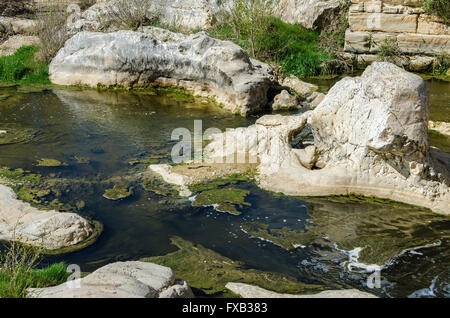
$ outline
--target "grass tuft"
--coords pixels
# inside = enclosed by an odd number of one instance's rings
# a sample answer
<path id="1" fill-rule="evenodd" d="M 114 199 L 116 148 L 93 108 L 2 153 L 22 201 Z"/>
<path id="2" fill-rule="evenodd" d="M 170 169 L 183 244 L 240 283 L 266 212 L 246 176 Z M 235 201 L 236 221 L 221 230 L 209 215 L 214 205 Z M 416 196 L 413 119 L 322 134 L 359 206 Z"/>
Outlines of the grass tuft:
<path id="1" fill-rule="evenodd" d="M 11 84 L 31 85 L 36 84 L 50 84 L 48 71 L 48 67 L 45 63 L 36 61 L 35 56 L 39 49 L 35 46 L 24 46 L 16 51 L 13 55 L 0 57 L 0 82 Z"/>

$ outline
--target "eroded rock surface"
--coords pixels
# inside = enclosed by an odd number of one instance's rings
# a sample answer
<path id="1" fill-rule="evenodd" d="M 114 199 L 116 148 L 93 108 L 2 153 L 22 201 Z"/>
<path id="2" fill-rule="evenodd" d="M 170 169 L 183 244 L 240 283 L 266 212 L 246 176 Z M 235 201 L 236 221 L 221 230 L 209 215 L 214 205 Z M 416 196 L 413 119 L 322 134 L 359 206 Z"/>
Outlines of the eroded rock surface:
<path id="1" fill-rule="evenodd" d="M 90 237 L 93 232 L 93 227 L 88 221 L 76 214 L 72 213 L 62 213 L 54 211 L 43 211 L 33 207 L 29 204 L 18 200 L 16 195 L 12 189 L 0 184 L 0 240 L 17 240 L 35 246 L 39 246 L 49 250 L 54 250 L 75 245 L 84 241 Z"/>
<path id="2" fill-rule="evenodd" d="M 85 84 L 91 86 L 103 85 L 138 86 L 151 84 L 184 88 L 200 96 L 212 96 L 228 110 L 245 115 L 260 111 L 267 106 L 267 93 L 272 83 L 271 68 L 265 64 L 250 59 L 247 53 L 238 46 L 230 42 L 217 40 L 202 32 L 189 36 L 180 42 L 163 42 L 143 33 L 128 31 L 120 31 L 111 33 L 80 32 L 67 41 L 64 47 L 53 60 L 50 65 L 50 78 L 55 84 L 70 85 Z"/>
<path id="3" fill-rule="evenodd" d="M 446 213 L 450 212 L 449 172 L 447 163 L 436 151 L 430 151 L 428 132 L 428 92 L 426 84 L 419 76 L 407 72 L 393 64 L 377 62 L 368 67 L 361 77 L 345 78 L 336 84 L 315 110 L 293 116 L 267 115 L 257 120 L 256 124 L 244 129 L 235 129 L 219 135 L 206 147 L 205 152 L 209 158 L 219 158 L 247 154 L 258 159 L 259 184 L 266 189 L 291 195 L 339 195 L 353 193 L 381 197 L 427 207 L 437 212 Z M 304 130 L 308 123 L 314 138 L 315 154 L 310 153 L 314 149 L 306 147 L 292 148 L 290 142 L 296 135 Z"/>
<path id="4" fill-rule="evenodd" d="M 144 262 L 131 261 L 129 262 L 119 262 L 110 264 L 103 267 L 83 278 L 68 282 L 54 287 L 30 289 L 28 291 L 29 296 L 35 298 L 193 298 L 194 296 L 190 288 L 185 281 L 176 278 L 175 274 L 170 268 L 150 263 Z"/>
<path id="5" fill-rule="evenodd" d="M 355 289 L 341 290 L 336 290 L 324 291 L 316 294 L 302 295 L 282 294 L 270 291 L 257 286 L 241 283 L 228 283 L 225 287 L 244 298 L 377 298 L 376 296 L 369 293 L 360 291 Z"/>

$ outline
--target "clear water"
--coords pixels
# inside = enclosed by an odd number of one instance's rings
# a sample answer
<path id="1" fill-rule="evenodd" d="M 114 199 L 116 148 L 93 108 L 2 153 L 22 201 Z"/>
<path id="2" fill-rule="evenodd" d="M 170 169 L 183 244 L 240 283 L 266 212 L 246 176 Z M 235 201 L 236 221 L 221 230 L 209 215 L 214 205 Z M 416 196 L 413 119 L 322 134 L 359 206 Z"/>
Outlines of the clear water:
<path id="1" fill-rule="evenodd" d="M 81 251 L 58 257 L 47 258 L 48 262 L 58 261 L 79 264 L 83 271 L 91 271 L 105 264 L 119 260 L 134 260 L 149 256 L 162 255 L 175 250 L 168 239 L 175 235 L 202 245 L 235 260 L 241 261 L 251 268 L 288 274 L 304 282 L 322 284 L 331 288 L 357 288 L 383 296 L 450 297 L 450 220 L 415 208 L 352 202 L 342 203 L 327 199 L 313 199 L 306 201 L 291 197 L 275 196 L 247 183 L 241 183 L 236 186 L 251 190 L 248 200 L 253 206 L 244 208 L 242 215 L 236 216 L 216 212 L 212 208 L 192 207 L 188 200 L 181 199 L 175 204 L 167 204 L 163 197 L 144 191 L 136 184 L 133 197 L 120 201 L 110 201 L 101 197 L 105 189 L 110 188 L 115 180 L 133 175 L 144 167 L 129 166 L 128 161 L 139 156 L 162 155 L 169 153 L 175 141 L 169 139 L 174 128 L 185 127 L 193 131 L 194 119 L 203 119 L 203 129 L 214 127 L 221 129 L 251 125 L 257 118 L 242 118 L 221 110 L 205 100 L 178 101 L 173 96 L 161 94 L 157 96 L 119 92 L 99 92 L 92 90 L 75 91 L 19 92 L 12 88 L 0 90 L 0 94 L 12 96 L 0 103 L 0 127 L 21 127 L 38 129 L 37 137 L 27 143 L 0 146 L 0 166 L 28 169 L 59 180 L 65 180 L 69 191 L 63 195 L 63 201 L 70 203 L 83 199 L 87 205 L 79 214 L 104 223 L 104 232 L 95 244 Z M 405 253 L 394 260 L 392 265 L 382 271 L 382 288 L 370 289 L 366 286 L 367 275 L 346 270 L 344 265 L 349 256 L 335 248 L 334 242 L 346 239 L 355 240 L 366 236 L 380 242 L 390 242 L 396 239 L 424 237 L 426 241 L 437 245 Z M 317 232 L 313 244 L 289 252 L 272 243 L 249 236 L 241 229 L 248 221 L 267 224 L 272 228 L 285 228 Z M 53 158 L 68 163 L 66 167 L 52 168 L 36 167 L 36 161 L 42 158 Z M 91 158 L 90 164 L 78 164 L 74 156 Z M 448 86 L 443 90 L 448 94 Z M 317 224 L 312 229 L 311 222 Z"/>

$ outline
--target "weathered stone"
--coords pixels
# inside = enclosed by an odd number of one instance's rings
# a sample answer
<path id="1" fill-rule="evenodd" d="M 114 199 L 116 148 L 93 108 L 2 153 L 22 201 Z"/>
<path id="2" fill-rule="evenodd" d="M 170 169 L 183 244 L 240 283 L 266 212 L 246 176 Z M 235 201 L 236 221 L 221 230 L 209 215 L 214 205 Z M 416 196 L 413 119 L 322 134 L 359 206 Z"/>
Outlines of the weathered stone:
<path id="1" fill-rule="evenodd" d="M 67 282 L 63 284 L 53 287 L 28 289 L 28 296 L 34 298 L 193 298 L 194 296 L 188 285 L 182 280 L 176 278 L 173 272 L 170 268 L 146 262 L 141 262 L 132 261 L 128 262 L 119 262 L 110 264 L 103 267 L 83 278 Z"/>
<path id="2" fill-rule="evenodd" d="M 9 37 L 8 40 L 1 44 L 0 45 L 0 56 L 10 55 L 14 54 L 15 51 L 23 46 L 38 45 L 39 45 L 40 41 L 38 37 L 34 36 L 29 36 L 16 35 Z"/>
<path id="3" fill-rule="evenodd" d="M 409 64 L 408 66 L 409 70 L 418 72 L 422 72 L 426 71 L 430 69 L 435 59 L 434 57 L 424 56 L 411 56 L 409 59 Z"/>
<path id="4" fill-rule="evenodd" d="M 334 86 L 315 110 L 294 116 L 265 116 L 257 120 L 255 124 L 242 131 L 232 130 L 214 136 L 213 141 L 205 148 L 205 154 L 210 158 L 229 156 L 233 154 L 247 153 L 258 158 L 258 184 L 265 189 L 290 195 L 334 195 L 354 193 L 370 196 L 375 196 L 427 207 L 437 212 L 449 214 L 450 208 L 450 174 L 447 166 L 437 158 L 438 154 L 430 150 L 428 132 L 428 90 L 425 82 L 419 76 L 409 73 L 393 64 L 376 62 L 367 68 L 361 77 L 343 79 Z M 310 170 L 302 166 L 298 160 L 297 151 L 290 146 L 290 141 L 305 128 L 308 122 L 314 137 L 314 144 L 318 155 L 316 167 L 323 169 Z M 244 140 L 257 140 L 246 145 Z M 227 140 L 235 140 L 229 146 Z"/>
<path id="5" fill-rule="evenodd" d="M 301 97 L 305 98 L 308 94 L 318 90 L 318 86 L 308 83 L 299 80 L 296 76 L 292 75 L 283 80 L 281 84 L 284 86 L 289 88 Z"/>
<path id="6" fill-rule="evenodd" d="M 404 34 L 399 34 L 397 37 L 397 41 L 398 45 L 402 52 L 412 54 L 438 54 L 442 52 L 450 53 L 450 35 L 436 35 L 414 34 L 406 33 Z"/>
<path id="7" fill-rule="evenodd" d="M 273 106 L 272 104 L 272 109 L 275 110 L 284 110 L 295 109 L 299 108 L 299 104 L 297 99 L 296 97 L 291 95 L 288 91 L 284 90 L 281 93 L 276 96 L 275 95 Z"/>
<path id="8" fill-rule="evenodd" d="M 378 31 L 398 33 L 409 32 L 413 33 L 416 32 L 417 26 L 417 16 L 413 15 L 401 14 L 391 15 L 393 14 L 375 13 L 350 13 L 348 18 L 351 31 Z"/>
<path id="9" fill-rule="evenodd" d="M 309 298 L 377 298 L 376 296 L 369 293 L 360 291 L 355 289 L 339 290 L 334 290 L 324 291 L 316 294 L 300 295 L 285 294 L 281 294 L 264 289 L 260 287 L 242 283 L 227 283 L 226 288 L 239 295 L 244 298 Z"/>
<path id="10" fill-rule="evenodd" d="M 430 121 L 429 122 L 429 129 L 435 130 L 442 134 L 449 135 L 450 135 L 450 123 L 444 122 L 434 121 L 436 122 Z"/>
<path id="11" fill-rule="evenodd" d="M 361 54 L 357 56 L 357 64 L 362 66 L 366 66 L 371 64 L 374 62 L 378 61 L 378 56 L 373 54 Z"/>
<path id="12" fill-rule="evenodd" d="M 312 145 L 308 146 L 303 149 L 294 149 L 295 152 L 298 158 L 298 159 L 302 166 L 308 169 L 312 169 L 314 166 L 318 158 L 318 153 L 317 155 L 316 147 Z"/>
<path id="13" fill-rule="evenodd" d="M 382 8 L 382 12 L 388 14 L 394 14 L 403 13 L 404 11 L 404 7 L 402 6 L 397 5 L 393 5 L 383 4 Z"/>
<path id="14" fill-rule="evenodd" d="M 348 52 L 363 53 L 375 53 L 379 51 L 380 44 L 387 40 L 396 40 L 398 34 L 396 33 L 373 32 L 363 31 L 358 31 L 352 32 L 351 30 L 347 30 L 345 34 L 345 43 L 344 50 Z"/>
<path id="15" fill-rule="evenodd" d="M 150 2 L 150 6 L 148 12 L 150 17 L 156 12 L 160 23 L 167 26 L 172 27 L 186 31 L 204 30 L 212 27 L 216 16 L 220 9 L 220 2 L 215 0 L 155 0 Z M 117 8 L 121 6 L 117 3 L 122 0 L 112 0 L 110 1 L 99 1 L 93 6 L 81 14 L 81 18 L 75 24 L 75 28 L 79 31 L 97 31 L 104 23 L 108 24 L 110 17 L 106 12 L 111 11 L 111 8 Z"/>
<path id="16" fill-rule="evenodd" d="M 423 5 L 424 1 L 425 0 L 383 0 L 383 3 L 393 5 L 399 5 L 415 7 L 420 7 Z"/>
<path id="17" fill-rule="evenodd" d="M 88 221 L 74 213 L 62 213 L 54 211 L 45 211 L 36 209 L 29 204 L 18 200 L 16 195 L 12 189 L 0 184 L 0 240 L 17 240 L 35 246 L 39 246 L 49 250 L 53 250 L 71 246 L 82 242 L 90 237 L 93 232 L 93 228 Z"/>
<path id="18" fill-rule="evenodd" d="M 380 13 L 382 10 L 382 1 L 372 1 L 368 2 L 365 2 L 364 5 L 364 12 L 373 13 Z"/>
<path id="19" fill-rule="evenodd" d="M 450 26 L 443 23 L 440 23 L 431 17 L 426 16 L 424 15 L 420 15 L 418 19 L 418 22 L 417 33 L 424 34 L 448 35 L 450 35 Z"/>
<path id="20" fill-rule="evenodd" d="M 362 1 L 361 3 L 353 4 L 350 6 L 349 11 L 350 12 L 355 13 L 360 12 L 364 12 L 364 4 Z"/>
<path id="21" fill-rule="evenodd" d="M 309 107 L 313 109 L 315 108 L 322 102 L 326 95 L 322 93 L 317 92 L 313 92 L 307 99 L 307 102 L 309 102 Z"/>
<path id="22" fill-rule="evenodd" d="M 272 76 L 270 67 L 263 63 L 250 59 L 247 53 L 238 46 L 230 42 L 217 40 L 202 32 L 191 35 L 180 42 L 162 42 L 140 32 L 120 31 L 112 33 L 81 32 L 69 39 L 50 64 L 49 72 L 52 82 L 56 84 L 69 85 L 85 84 L 91 86 L 103 85 L 138 86 L 153 84 L 174 86 L 190 90 L 196 95 L 213 97 L 226 108 L 242 115 L 258 112 L 265 108 L 268 102 L 267 93 L 272 83 Z"/>
<path id="23" fill-rule="evenodd" d="M 33 35 L 38 34 L 38 24 L 36 20 L 7 17 L 0 17 L 0 32 L 10 34 Z"/>

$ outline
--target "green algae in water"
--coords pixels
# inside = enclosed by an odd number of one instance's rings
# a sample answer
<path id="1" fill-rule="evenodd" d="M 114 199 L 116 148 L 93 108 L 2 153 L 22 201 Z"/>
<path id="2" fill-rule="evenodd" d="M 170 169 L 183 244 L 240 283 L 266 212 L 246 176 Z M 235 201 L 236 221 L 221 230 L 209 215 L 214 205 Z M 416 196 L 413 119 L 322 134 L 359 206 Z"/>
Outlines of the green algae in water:
<path id="1" fill-rule="evenodd" d="M 103 197 L 110 200 L 118 200 L 126 198 L 132 195 L 133 193 L 133 187 L 130 187 L 126 185 L 114 185 L 114 187 L 110 189 L 107 189 L 104 194 Z"/>
<path id="2" fill-rule="evenodd" d="M 157 178 L 150 178 L 152 179 L 147 179 L 142 182 L 142 187 L 147 191 L 155 193 L 159 195 L 166 196 L 178 196 L 179 192 L 172 185 L 168 184 Z"/>
<path id="3" fill-rule="evenodd" d="M 61 194 L 57 189 L 53 189 L 51 184 L 47 184 L 44 180 L 41 175 L 32 173 L 21 169 L 16 169 L 14 170 L 4 167 L 0 169 L 0 183 L 11 187 L 17 195 L 18 199 L 29 203 L 33 206 L 40 209 L 47 210 L 70 211 L 71 207 L 68 205 L 60 202 L 58 198 Z"/>
<path id="4" fill-rule="evenodd" d="M 262 223 L 250 222 L 243 225 L 244 230 L 250 235 L 268 240 L 290 251 L 296 245 L 302 245 L 307 246 L 314 243 L 323 243 L 323 238 L 327 237 L 330 241 L 335 243 L 339 249 L 350 251 L 358 247 L 362 248 L 358 259 L 361 263 L 383 265 L 393 257 L 400 254 L 404 250 L 437 243 L 438 238 L 449 234 L 442 234 L 437 230 L 449 222 L 449 217 L 436 214 L 428 210 L 400 203 L 391 204 L 383 203 L 366 203 L 355 201 L 354 197 L 349 198 L 341 197 L 329 198 L 310 198 L 306 199 L 310 204 L 307 211 L 310 216 L 309 224 L 304 232 L 291 229 L 287 227 L 279 228 L 274 228 L 267 224 Z"/>
<path id="5" fill-rule="evenodd" d="M 204 182 L 194 183 L 196 184 L 189 185 L 189 189 L 193 192 L 200 192 L 208 190 L 216 189 L 224 186 L 236 184 L 242 182 L 251 181 L 255 175 L 255 171 L 248 171 L 247 173 L 241 174 L 232 174 L 228 176 L 224 177 L 218 178 Z"/>
<path id="6" fill-rule="evenodd" d="M 263 224 L 254 222 L 250 222 L 242 225 L 243 230 L 249 234 L 254 237 L 263 239 L 271 242 L 287 250 L 291 250 L 296 248 L 296 246 L 305 244 L 308 240 L 308 235 L 303 232 L 301 232 L 284 227 L 280 229 L 270 229 L 268 224 Z"/>
<path id="7" fill-rule="evenodd" d="M 132 166 L 140 164 L 144 164 L 148 165 L 153 164 L 157 164 L 159 163 L 161 159 L 166 159 L 170 157 L 170 155 L 153 155 L 155 156 L 150 156 L 142 158 L 134 158 L 129 160 L 128 163 L 128 164 Z"/>
<path id="8" fill-rule="evenodd" d="M 251 206 L 251 203 L 245 202 L 245 198 L 250 194 L 250 191 L 241 189 L 233 188 L 223 188 L 221 189 L 215 189 L 209 190 L 202 192 L 195 197 L 195 201 L 193 203 L 194 206 L 209 206 L 214 205 L 216 209 L 221 212 L 226 212 L 235 215 L 239 215 L 242 213 L 236 209 L 245 206 Z"/>
<path id="9" fill-rule="evenodd" d="M 172 244 L 178 246 L 178 251 L 162 256 L 153 257 L 142 259 L 142 261 L 150 262 L 169 267 L 175 272 L 176 276 L 185 280 L 189 286 L 200 290 L 207 295 L 229 297 L 233 295 L 224 286 L 229 282 L 240 282 L 259 286 L 266 289 L 281 293 L 298 294 L 307 294 L 319 292 L 325 289 L 322 286 L 305 284 L 300 282 L 293 277 L 277 273 L 260 271 L 253 269 L 246 269 L 245 263 L 234 261 L 200 245 L 185 240 L 179 237 L 171 237 Z"/>
<path id="10" fill-rule="evenodd" d="M 0 145 L 8 145 L 13 144 L 26 143 L 32 141 L 38 134 L 38 130 L 31 128 L 22 127 L 15 125 L 8 124 L 0 125 L 0 130 L 4 132 L 0 134 Z"/>
<path id="11" fill-rule="evenodd" d="M 431 146 L 438 148 L 445 152 L 450 153 L 450 136 L 442 134 L 437 131 L 433 130 L 429 130 L 429 133 Z"/>
<path id="12" fill-rule="evenodd" d="M 47 158 L 43 158 L 38 161 L 37 166 L 44 167 L 56 167 L 67 166 L 67 164 L 55 159 Z"/>

